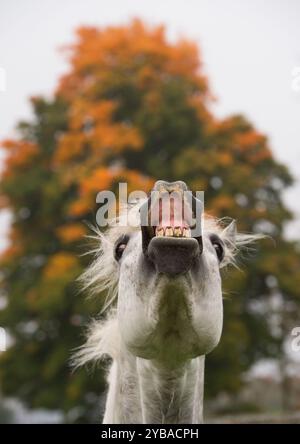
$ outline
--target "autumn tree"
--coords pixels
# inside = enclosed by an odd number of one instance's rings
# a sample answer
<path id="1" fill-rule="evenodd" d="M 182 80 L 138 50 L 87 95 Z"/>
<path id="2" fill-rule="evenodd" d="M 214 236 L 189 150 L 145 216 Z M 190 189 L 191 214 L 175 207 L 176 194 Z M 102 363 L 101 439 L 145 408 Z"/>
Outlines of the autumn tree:
<path id="1" fill-rule="evenodd" d="M 130 189 L 150 189 L 155 179 L 185 180 L 193 190 L 205 190 L 205 209 L 217 217 L 234 217 L 241 231 L 268 232 L 277 243 L 266 239 L 257 252 L 241 261 L 242 272 L 233 269 L 225 278 L 225 325 L 221 344 L 207 359 L 206 386 L 207 397 L 222 391 L 234 392 L 240 389 L 243 372 L 261 357 L 280 355 L 285 332 L 275 333 L 269 315 L 264 312 L 275 288 L 283 297 L 298 311 L 300 280 L 299 274 L 300 260 L 294 244 L 285 240 L 283 234 L 285 223 L 293 217 L 283 204 L 282 193 L 293 181 L 287 169 L 274 158 L 267 139 L 244 116 L 231 116 L 225 119 L 217 119 L 210 110 L 212 98 L 197 46 L 192 42 L 181 40 L 173 44 L 167 41 L 163 27 L 148 27 L 136 19 L 127 26 L 111 27 L 103 29 L 85 27 L 78 29 L 75 43 L 66 49 L 70 64 L 69 71 L 60 80 L 52 100 L 37 96 L 31 99 L 34 115 L 30 122 L 20 122 L 18 126 L 19 138 L 2 142 L 6 155 L 1 184 L 1 205 L 11 211 L 10 244 L 1 257 L 2 279 L 2 294 L 8 303 L 0 313 L 0 324 L 8 329 L 13 339 L 13 345 L 0 358 L 0 385 L 5 395 L 19 397 L 31 407 L 44 407 L 64 410 L 67 421 L 92 421 L 98 412 L 99 395 L 105 390 L 102 370 L 88 376 L 84 370 L 71 373 L 68 362 L 72 349 L 82 343 L 82 328 L 91 316 L 100 312 L 103 297 L 87 300 L 79 294 L 75 281 L 89 259 L 81 255 L 87 248 L 83 239 L 87 229 L 84 221 L 95 221 L 97 191 L 105 189 L 115 190 L 118 182 L 126 181 Z M 259 304 L 265 308 L 257 310 Z"/>

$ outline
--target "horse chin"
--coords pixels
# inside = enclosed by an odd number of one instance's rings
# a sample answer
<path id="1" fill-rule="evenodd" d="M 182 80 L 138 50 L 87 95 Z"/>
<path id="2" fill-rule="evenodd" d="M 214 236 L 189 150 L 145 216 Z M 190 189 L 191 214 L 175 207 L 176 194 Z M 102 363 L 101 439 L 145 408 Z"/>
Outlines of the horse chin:
<path id="1" fill-rule="evenodd" d="M 184 276 L 179 276 L 174 279 L 169 279 L 165 274 L 161 278 L 161 291 L 159 296 L 153 296 L 151 309 L 149 305 L 148 310 L 149 317 L 144 317 L 143 324 L 137 329 L 143 334 L 136 334 L 127 345 L 133 355 L 141 358 L 154 360 L 164 366 L 175 367 L 182 364 L 188 360 L 207 353 L 214 347 L 215 341 L 207 334 L 199 336 L 199 331 L 196 327 L 197 322 L 202 320 L 197 320 L 193 313 L 192 305 L 188 298 L 189 289 Z"/>
<path id="2" fill-rule="evenodd" d="M 122 322 L 122 336 L 130 352 L 137 357 L 155 361 L 164 366 L 175 368 L 189 360 L 208 353 L 216 346 L 219 341 L 221 330 L 216 327 L 220 324 L 214 316 L 210 317 L 211 313 L 196 308 L 190 299 L 190 290 L 189 283 L 184 276 L 180 275 L 172 279 L 165 275 L 161 275 L 160 282 L 156 285 L 161 289 L 158 293 L 152 294 L 148 301 L 147 308 L 145 312 L 132 318 L 130 324 Z"/>

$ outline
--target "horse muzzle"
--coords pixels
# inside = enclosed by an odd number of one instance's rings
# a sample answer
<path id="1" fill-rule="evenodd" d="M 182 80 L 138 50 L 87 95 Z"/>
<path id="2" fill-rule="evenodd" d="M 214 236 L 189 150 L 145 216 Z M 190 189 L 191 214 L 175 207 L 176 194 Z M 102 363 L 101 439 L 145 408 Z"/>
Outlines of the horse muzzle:
<path id="1" fill-rule="evenodd" d="M 150 242 L 148 249 L 148 256 L 150 260 L 155 266 L 158 273 L 162 273 L 174 276 L 179 274 L 183 274 L 189 271 L 200 252 L 199 244 L 196 239 L 192 238 L 188 239 L 179 238 L 155 237 Z"/>

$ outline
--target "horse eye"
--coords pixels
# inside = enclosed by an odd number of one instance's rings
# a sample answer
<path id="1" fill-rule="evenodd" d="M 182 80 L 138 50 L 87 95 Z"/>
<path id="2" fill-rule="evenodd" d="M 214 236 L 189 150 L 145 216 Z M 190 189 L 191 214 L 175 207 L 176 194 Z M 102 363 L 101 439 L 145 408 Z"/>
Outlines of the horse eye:
<path id="1" fill-rule="evenodd" d="M 212 239 L 211 240 L 212 244 L 215 249 L 219 262 L 221 262 L 223 260 L 224 256 L 224 248 L 221 241 L 218 239 L 214 238 Z"/>
<path id="2" fill-rule="evenodd" d="M 129 238 L 130 237 L 123 235 L 116 244 L 114 251 L 114 256 L 117 261 L 119 261 L 121 258 L 124 252 L 128 242 Z"/>

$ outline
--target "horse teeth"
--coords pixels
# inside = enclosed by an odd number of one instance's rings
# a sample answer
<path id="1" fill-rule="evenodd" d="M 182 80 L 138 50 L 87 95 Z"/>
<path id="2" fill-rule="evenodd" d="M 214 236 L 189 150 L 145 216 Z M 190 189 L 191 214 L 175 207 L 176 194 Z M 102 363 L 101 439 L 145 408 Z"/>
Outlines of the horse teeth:
<path id="1" fill-rule="evenodd" d="M 183 237 L 191 237 L 191 230 L 188 228 L 183 228 Z"/>
<path id="2" fill-rule="evenodd" d="M 157 228 L 156 231 L 156 236 L 160 237 L 163 236 L 164 236 L 164 229 L 162 228 Z"/>
<path id="3" fill-rule="evenodd" d="M 174 233 L 173 230 L 173 228 L 171 227 L 167 227 L 169 228 L 166 228 L 165 232 L 165 236 L 172 237 Z"/>
<path id="4" fill-rule="evenodd" d="M 181 237 L 182 235 L 182 231 L 180 227 L 175 227 L 174 230 L 174 236 L 177 237 Z"/>
<path id="5" fill-rule="evenodd" d="M 174 227 L 167 227 L 165 228 L 161 227 L 157 227 L 155 233 L 156 236 L 159 237 L 164 237 L 162 236 L 169 237 L 191 237 L 191 230 L 188 228 Z"/>

